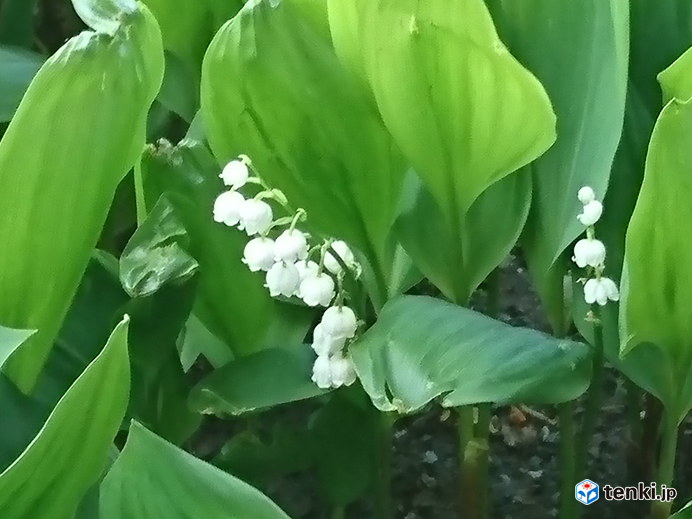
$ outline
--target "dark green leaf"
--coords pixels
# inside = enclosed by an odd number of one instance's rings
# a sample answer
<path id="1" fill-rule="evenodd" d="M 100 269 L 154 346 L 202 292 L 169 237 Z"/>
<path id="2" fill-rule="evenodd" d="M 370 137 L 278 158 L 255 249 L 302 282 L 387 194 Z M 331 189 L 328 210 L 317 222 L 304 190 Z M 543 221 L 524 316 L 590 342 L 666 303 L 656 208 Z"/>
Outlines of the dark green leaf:
<path id="1" fill-rule="evenodd" d="M 440 397 L 443 406 L 450 407 L 487 402 L 512 402 L 557 403 L 574 399 L 584 392 L 589 385 L 591 364 L 588 347 L 583 344 L 551 337 L 535 330 L 513 327 L 473 311 L 433 298 L 418 296 L 405 296 L 388 302 L 377 321 L 350 349 L 360 380 L 377 408 L 383 411 L 415 412 L 434 399 Z"/>
<path id="2" fill-rule="evenodd" d="M 282 404 L 307 399 L 325 393 L 311 381 L 312 367 L 316 356 L 308 345 L 299 344 L 291 347 L 281 348 L 272 348 L 235 360 L 216 370 L 198 384 L 191 395 L 191 406 L 200 412 L 207 413 L 236 415 L 265 409 Z"/>

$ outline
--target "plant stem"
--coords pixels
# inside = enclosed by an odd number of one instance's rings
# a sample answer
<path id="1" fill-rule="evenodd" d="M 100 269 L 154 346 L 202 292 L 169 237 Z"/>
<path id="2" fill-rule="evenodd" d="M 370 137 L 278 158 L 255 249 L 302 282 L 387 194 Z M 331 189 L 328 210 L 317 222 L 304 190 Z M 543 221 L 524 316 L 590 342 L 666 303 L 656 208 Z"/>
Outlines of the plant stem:
<path id="1" fill-rule="evenodd" d="M 469 405 L 457 408 L 458 416 L 457 424 L 459 443 L 459 452 L 460 494 L 460 517 L 464 519 L 477 519 L 478 515 L 478 507 L 475 482 L 477 470 L 476 463 L 478 459 L 475 438 L 475 432 L 474 407 Z"/>
<path id="2" fill-rule="evenodd" d="M 594 344 L 593 371 L 590 386 L 586 398 L 584 415 L 577 454 L 577 466 L 576 475 L 579 480 L 586 476 L 589 466 L 587 460 L 593 434 L 601 405 L 605 367 L 603 330 L 599 305 L 593 304 L 591 309 L 594 329 Z"/>
<path id="3" fill-rule="evenodd" d="M 143 158 L 140 156 L 135 163 L 134 168 L 134 181 L 135 191 L 136 209 L 137 223 L 138 227 L 141 226 L 146 219 L 147 213 L 144 190 L 144 187 L 141 162 Z"/>
<path id="4" fill-rule="evenodd" d="M 661 490 L 661 484 L 671 488 L 673 482 L 678 435 L 678 424 L 674 417 L 665 411 L 662 423 L 662 433 L 657 482 L 659 493 Z M 672 502 L 656 501 L 652 501 L 651 508 L 651 519 L 665 519 L 669 517 L 671 509 Z"/>
<path id="5" fill-rule="evenodd" d="M 477 505 L 477 519 L 484 519 L 488 517 L 489 505 L 489 431 L 492 414 L 492 404 L 480 404 L 478 407 L 478 423 L 476 424 L 475 439 L 478 445 L 478 456 L 475 481 L 476 489 L 475 494 L 478 500 Z"/>
<path id="6" fill-rule="evenodd" d="M 376 453 L 377 457 L 376 470 L 374 485 L 374 510 L 376 519 L 393 519 L 393 514 L 391 496 L 391 469 L 394 416 L 389 413 L 379 413 L 379 426 L 377 432 L 377 446 Z"/>
<path id="7" fill-rule="evenodd" d="M 574 486 L 576 485 L 575 462 L 575 422 L 573 412 L 573 402 L 558 404 L 560 441 L 559 448 L 559 456 L 561 483 L 560 502 L 560 519 L 573 519 L 576 517 L 575 512 Z"/>

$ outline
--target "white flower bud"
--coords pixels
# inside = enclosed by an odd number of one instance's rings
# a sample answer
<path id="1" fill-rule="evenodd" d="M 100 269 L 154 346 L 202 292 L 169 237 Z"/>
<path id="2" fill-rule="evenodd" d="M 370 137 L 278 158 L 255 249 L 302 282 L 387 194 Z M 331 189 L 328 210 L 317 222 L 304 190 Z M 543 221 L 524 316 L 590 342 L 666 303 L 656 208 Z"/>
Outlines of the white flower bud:
<path id="1" fill-rule="evenodd" d="M 293 296 L 298 289 L 300 282 L 300 276 L 298 271 L 294 264 L 283 262 L 277 262 L 268 271 L 266 277 L 266 286 L 269 290 L 272 297 L 276 297 L 282 295 L 288 297 Z"/>
<path id="2" fill-rule="evenodd" d="M 587 266 L 596 267 L 600 266 L 604 263 L 606 256 L 606 249 L 604 244 L 599 240 L 586 238 L 578 241 L 574 248 L 574 254 L 572 259 L 581 269 Z"/>
<path id="3" fill-rule="evenodd" d="M 331 246 L 334 250 L 341 258 L 347 266 L 352 267 L 356 265 L 356 262 L 353 253 L 346 243 L 342 241 L 336 241 L 331 244 Z M 325 268 L 334 275 L 341 273 L 342 268 L 337 259 L 328 251 L 325 256 L 324 263 Z"/>
<path id="4" fill-rule="evenodd" d="M 341 351 L 345 345 L 346 339 L 345 337 L 341 338 L 335 338 L 325 333 L 321 324 L 317 324 L 313 333 L 313 341 L 312 348 L 319 356 L 326 355 L 332 355 Z"/>
<path id="5" fill-rule="evenodd" d="M 606 277 L 589 279 L 586 283 L 584 289 L 584 294 L 585 300 L 588 304 L 592 304 L 596 302 L 603 307 L 609 300 L 615 301 L 619 301 L 619 293 L 618 288 L 614 281 Z"/>
<path id="6" fill-rule="evenodd" d="M 331 365 L 330 357 L 326 355 L 322 355 L 317 357 L 313 366 L 313 371 L 312 380 L 320 389 L 328 389 L 332 386 Z"/>
<path id="7" fill-rule="evenodd" d="M 219 176 L 223 181 L 225 185 L 230 186 L 237 189 L 245 185 L 249 177 L 249 170 L 247 166 L 243 161 L 237 160 L 233 160 L 226 165 Z"/>
<path id="8" fill-rule="evenodd" d="M 245 201 L 244 197 L 239 193 L 234 191 L 229 191 L 223 193 L 216 198 L 214 205 L 213 212 L 214 220 L 217 222 L 223 223 L 229 226 L 234 226 L 238 224 L 240 220 L 240 209 Z"/>
<path id="9" fill-rule="evenodd" d="M 355 335 L 357 328 L 357 320 L 353 310 L 345 306 L 334 306 L 327 309 L 324 314 L 321 321 L 322 326 L 325 333 L 333 337 L 340 338 L 350 338 Z"/>
<path id="10" fill-rule="evenodd" d="M 312 276 L 307 276 L 300 284 L 299 292 L 300 296 L 307 305 L 313 307 L 318 305 L 326 307 L 330 304 L 335 294 L 335 285 L 333 279 L 327 273 L 322 273 Z"/>
<path id="11" fill-rule="evenodd" d="M 275 246 L 275 259 L 278 261 L 285 261 L 294 263 L 300 260 L 304 260 L 307 256 L 307 250 L 308 248 L 306 236 L 301 231 L 295 230 L 286 230 L 276 239 Z"/>
<path id="12" fill-rule="evenodd" d="M 239 210 L 240 222 L 240 229 L 245 231 L 250 236 L 264 233 L 270 228 L 273 218 L 273 213 L 270 205 L 261 200 L 248 199 L 241 205 Z"/>
<path id="13" fill-rule="evenodd" d="M 600 218 L 602 214 L 603 208 L 601 202 L 594 200 L 585 205 L 583 209 L 583 213 L 577 217 L 582 224 L 583 225 L 588 227 L 594 225 Z"/>
<path id="14" fill-rule="evenodd" d="M 583 186 L 578 192 L 578 198 L 580 202 L 584 205 L 586 205 L 594 201 L 596 197 L 594 192 L 592 188 L 588 186 Z"/>
<path id="15" fill-rule="evenodd" d="M 269 271 L 274 264 L 274 240 L 264 237 L 259 237 L 253 239 L 248 242 L 244 249 L 244 256 L 243 261 L 252 272 L 261 271 Z"/>
<path id="16" fill-rule="evenodd" d="M 337 354 L 330 358 L 331 383 L 333 387 L 338 388 L 342 386 L 350 386 L 355 382 L 357 377 L 353 363 L 349 357 L 345 357 L 340 354 Z"/>

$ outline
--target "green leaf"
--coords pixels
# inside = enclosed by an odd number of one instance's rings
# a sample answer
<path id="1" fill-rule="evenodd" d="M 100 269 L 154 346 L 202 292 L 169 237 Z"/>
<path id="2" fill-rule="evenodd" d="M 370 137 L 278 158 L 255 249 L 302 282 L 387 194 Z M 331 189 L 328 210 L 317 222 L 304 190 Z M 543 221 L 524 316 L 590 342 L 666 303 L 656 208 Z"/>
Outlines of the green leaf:
<path id="1" fill-rule="evenodd" d="M 663 91 L 664 96 L 664 100 L 667 104 L 673 98 L 683 101 L 689 100 L 692 96 L 692 48 L 689 49 L 672 64 L 658 75 L 658 79 Z"/>
<path id="2" fill-rule="evenodd" d="M 556 143 L 530 166 L 534 179 L 533 205 L 524 237 L 524 249 L 529 267 L 555 330 L 565 330 L 564 305 L 562 291 L 564 268 L 558 258 L 584 230 L 577 217 L 582 208 L 576 197 L 579 189 L 588 184 L 601 200 L 605 194 L 611 169 L 622 131 L 628 78 L 629 32 L 629 0 L 568 0 L 557 3 L 550 0 L 529 0 L 520 2 L 492 0 L 490 4 L 500 33 L 515 56 L 536 75 L 548 92 L 558 119 L 558 135 Z"/>
<path id="3" fill-rule="evenodd" d="M 218 368 L 233 360 L 233 354 L 231 350 L 203 324 L 197 316 L 192 315 L 186 325 L 183 337 L 178 343 L 180 358 L 183 369 L 187 372 L 201 355 L 215 368 Z"/>
<path id="4" fill-rule="evenodd" d="M 457 225 L 480 194 L 492 184 L 540 156 L 555 141 L 555 118 L 548 98 L 540 83 L 511 56 L 497 35 L 490 15 L 482 0 L 469 0 L 451 5 L 445 0 L 378 0 L 363 4 L 363 52 L 367 71 L 381 114 L 388 128 L 452 225 Z"/>
<path id="5" fill-rule="evenodd" d="M 310 427 L 312 448 L 319 487 L 322 494 L 330 504 L 336 507 L 345 506 L 363 496 L 369 489 L 375 478 L 379 444 L 373 441 L 376 436 L 379 421 L 377 411 L 370 406 L 364 408 L 357 405 L 342 396 L 335 395 L 329 402 L 315 413 Z"/>
<path id="6" fill-rule="evenodd" d="M 41 56 L 27 50 L 0 45 L 0 91 L 3 95 L 0 99 L 0 123 L 10 121 L 19 105 L 22 98 L 33 78 L 40 68 L 44 60 Z"/>
<path id="7" fill-rule="evenodd" d="M 688 519 L 692 518 L 692 502 L 691 502 L 687 504 L 684 507 L 676 513 L 671 516 L 670 519 Z"/>
<path id="8" fill-rule="evenodd" d="M 692 327 L 685 310 L 692 302 L 692 285 L 688 276 L 692 263 L 692 248 L 689 243 L 689 236 L 692 231 L 692 208 L 686 198 L 691 188 L 688 168 L 692 155 L 688 142 L 692 135 L 692 102 L 672 99 L 663 110 L 656 123 L 649 146 L 643 184 L 627 231 L 623 272 L 621 285 L 620 324 L 623 356 L 630 351 L 642 343 L 650 343 L 662 349 L 674 369 L 674 379 L 670 381 L 672 390 L 664 402 L 670 413 L 682 420 L 692 406 Z"/>
<path id="9" fill-rule="evenodd" d="M 482 282 L 507 256 L 519 237 L 527 218 L 531 197 L 531 179 L 527 173 L 521 172 L 504 178 L 483 192 L 460 221 L 455 225 L 450 224 L 430 193 L 413 172 L 409 172 L 402 197 L 402 211 L 396 223 L 397 237 L 415 263 L 430 281 L 449 299 L 460 304 L 466 304 L 473 292 Z"/>
<path id="10" fill-rule="evenodd" d="M 293 2 L 263 0 L 250 3 L 216 35 L 205 57 L 202 84 L 202 109 L 211 148 L 222 162 L 242 153 L 249 155 L 262 176 L 286 193 L 292 205 L 305 208 L 308 214 L 308 223 L 321 233 L 344 239 L 363 253 L 371 265 L 373 274 L 367 282 L 378 305 L 386 298 L 386 279 L 391 263 L 388 235 L 393 222 L 405 167 L 365 88 L 340 62 L 328 40 L 315 29 Z"/>
<path id="11" fill-rule="evenodd" d="M 228 474 L 186 453 L 153 434 L 133 421 L 126 446 L 101 486 L 100 519 L 185 519 L 200 518 L 251 519 L 290 519 L 280 508 L 257 490 Z"/>
<path id="12" fill-rule="evenodd" d="M 84 495 L 101 474 L 106 464 L 109 452 L 126 410 L 129 390 L 129 366 L 127 350 L 127 318 L 117 326 L 103 350 L 75 382 L 58 403 L 41 430 L 21 456 L 0 475 L 0 516 L 10 518 L 40 517 L 47 519 L 71 519 Z"/>
<path id="13" fill-rule="evenodd" d="M 153 294 L 167 283 L 180 285 L 191 279 L 198 272 L 199 264 L 185 251 L 189 246 L 190 238 L 174 207 L 164 194 L 159 200 L 147 218 L 131 237 L 120 258 L 120 278 L 124 288 L 131 297 L 146 297 Z"/>
<path id="14" fill-rule="evenodd" d="M 221 169 L 205 146 L 197 142 L 188 142 L 175 148 L 167 143 L 161 143 L 157 149 L 150 148 L 143 158 L 144 183 L 147 205 L 153 205 L 164 192 L 190 235 L 190 253 L 200 265 L 200 277 L 195 312 L 212 333 L 224 341 L 236 355 L 250 354 L 263 348 L 265 339 L 279 305 L 270 298 L 260 274 L 250 272 L 242 262 L 243 250 L 248 238 L 240 232 L 213 221 L 212 212 L 214 200 L 224 189 L 218 175 Z"/>
<path id="15" fill-rule="evenodd" d="M 23 391 L 30 390 L 47 357 L 97 241 L 118 184 L 139 156 L 144 140 L 146 115 L 161 83 L 163 60 L 159 30 L 149 10 L 134 2 L 84 1 L 75 2 L 75 7 L 94 28 L 108 33 L 84 32 L 72 39 L 45 63 L 33 81 L 0 144 L 0 191 L 13 194 L 2 202 L 0 266 L 0 322 L 9 327 L 39 330 L 8 363 L 7 372 Z"/>
<path id="16" fill-rule="evenodd" d="M 170 53 L 166 53 L 166 62 L 164 78 L 158 98 L 159 102 L 169 110 L 177 114 L 184 120 L 189 123 L 192 121 L 198 109 L 198 102 L 197 83 L 194 76 L 187 69 L 182 61 L 174 55 Z"/>
<path id="17" fill-rule="evenodd" d="M 0 325 L 0 370 L 7 360 L 17 349 L 21 345 L 30 337 L 35 333 L 35 330 L 22 330 L 7 328 Z"/>
<path id="18" fill-rule="evenodd" d="M 266 409 L 282 404 L 311 398 L 324 393 L 311 381 L 312 367 L 315 357 L 309 345 L 300 344 L 289 347 L 271 348 L 235 360 L 216 370 L 202 380 L 195 388 L 190 397 L 190 405 L 200 413 L 237 415 Z"/>
<path id="19" fill-rule="evenodd" d="M 558 403 L 574 399 L 586 390 L 590 380 L 591 361 L 588 347 L 583 344 L 551 337 L 535 330 L 513 327 L 473 311 L 433 298 L 421 296 L 404 296 L 389 302 L 384 308 L 377 322 L 350 349 L 360 380 L 377 408 L 383 411 L 415 412 L 434 399 L 441 397 L 442 406 L 449 407 L 488 402 Z"/>

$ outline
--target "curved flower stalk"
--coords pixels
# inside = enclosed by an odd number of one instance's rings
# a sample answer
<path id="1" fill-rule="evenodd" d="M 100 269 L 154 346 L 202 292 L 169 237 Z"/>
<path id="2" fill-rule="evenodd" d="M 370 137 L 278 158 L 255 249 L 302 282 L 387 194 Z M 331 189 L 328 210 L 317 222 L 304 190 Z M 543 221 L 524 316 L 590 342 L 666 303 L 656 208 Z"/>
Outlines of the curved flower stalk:
<path id="1" fill-rule="evenodd" d="M 354 311 L 344 304 L 348 294 L 344 288 L 344 278 L 349 273 L 356 278 L 360 276 L 361 268 L 349 246 L 344 241 L 314 237 L 298 228 L 299 223 L 306 221 L 307 215 L 303 209 L 292 210 L 283 191 L 270 188 L 254 169 L 248 156 L 242 155 L 226 164 L 219 176 L 229 189 L 217 197 L 213 209 L 213 217 L 215 221 L 245 232 L 250 239 L 245 247 L 242 261 L 251 271 L 265 273 L 265 286 L 273 297 L 297 297 L 310 307 L 328 307 L 314 331 L 312 348 L 318 356 L 314 364 L 312 380 L 322 389 L 336 388 L 353 384 L 357 378 L 353 363 L 347 352 L 348 343 L 356 336 L 359 322 Z M 259 186 L 258 192 L 252 197 L 240 192 L 241 187 L 246 190 L 253 186 Z M 286 212 L 286 216 L 275 218 L 275 210 Z"/>

